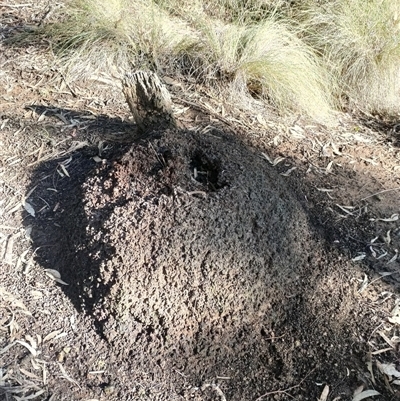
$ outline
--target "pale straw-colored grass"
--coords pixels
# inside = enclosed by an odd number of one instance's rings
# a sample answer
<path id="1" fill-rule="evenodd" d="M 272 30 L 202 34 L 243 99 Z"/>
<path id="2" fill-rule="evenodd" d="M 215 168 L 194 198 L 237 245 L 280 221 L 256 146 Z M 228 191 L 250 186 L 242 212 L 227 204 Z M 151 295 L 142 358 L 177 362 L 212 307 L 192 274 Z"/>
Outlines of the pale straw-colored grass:
<path id="1" fill-rule="evenodd" d="M 264 8 L 258 9 L 261 0 L 252 0 L 244 3 L 237 0 L 181 2 L 180 6 L 175 0 L 146 1 L 114 0 L 74 0 L 66 5 L 64 17 L 58 22 L 45 27 L 44 32 L 54 44 L 55 48 L 67 65 L 71 76 L 76 77 L 110 71 L 117 67 L 123 70 L 145 68 L 161 71 L 172 71 L 177 68 L 183 73 L 193 74 L 205 84 L 224 83 L 262 99 L 282 113 L 294 111 L 309 115 L 319 120 L 328 120 L 333 106 L 331 81 L 312 48 L 299 39 L 298 33 L 278 12 L 281 2 L 264 2 Z"/>
<path id="2" fill-rule="evenodd" d="M 109 71 L 118 68 L 127 70 L 134 68 L 149 68 L 162 65 L 178 55 L 195 40 L 195 34 L 185 22 L 175 17 L 171 16 L 155 4 L 147 1 L 111 0 L 75 0 L 67 5 L 65 17 L 59 22 L 46 26 L 43 31 L 55 44 L 56 51 L 64 60 L 72 76 L 92 74 L 97 71 Z"/>
<path id="3" fill-rule="evenodd" d="M 295 110 L 309 115 L 320 120 L 328 120 L 334 104 L 330 78 L 312 49 L 298 38 L 283 21 L 277 21 L 272 17 L 260 23 L 247 26 L 221 23 L 208 19 L 197 25 L 197 29 L 202 32 L 202 40 L 198 45 L 196 57 L 202 58 L 205 70 L 208 74 L 236 81 L 236 87 L 246 87 L 251 94 L 267 100 L 281 112 L 291 111 Z"/>
<path id="4" fill-rule="evenodd" d="M 350 103 L 367 110 L 393 113 L 400 112 L 400 2 L 391 0 L 333 0 L 318 4 L 314 1 L 309 1 L 303 11 L 302 16 L 305 38 L 317 49 L 322 53 L 326 64 L 337 80 L 341 89 L 339 95 L 350 98 Z"/>

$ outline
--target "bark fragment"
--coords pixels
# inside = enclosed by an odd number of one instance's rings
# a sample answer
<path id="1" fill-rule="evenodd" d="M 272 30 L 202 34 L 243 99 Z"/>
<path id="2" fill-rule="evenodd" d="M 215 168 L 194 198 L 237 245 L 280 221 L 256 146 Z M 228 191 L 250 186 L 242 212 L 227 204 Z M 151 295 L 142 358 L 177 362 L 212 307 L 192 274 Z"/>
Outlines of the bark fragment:
<path id="1" fill-rule="evenodd" d="M 172 111 L 172 105 L 171 96 L 156 74 L 151 72 L 139 71 L 131 74 L 126 74 L 122 81 L 124 95 L 140 132 L 142 133 L 149 132 L 153 130 L 165 129 L 177 126 Z"/>

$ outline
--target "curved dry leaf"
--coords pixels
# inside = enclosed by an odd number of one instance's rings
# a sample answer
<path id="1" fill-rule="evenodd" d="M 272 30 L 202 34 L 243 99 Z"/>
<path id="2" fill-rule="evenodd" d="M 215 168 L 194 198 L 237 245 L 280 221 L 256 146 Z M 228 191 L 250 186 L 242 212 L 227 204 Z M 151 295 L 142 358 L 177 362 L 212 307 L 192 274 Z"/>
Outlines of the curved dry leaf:
<path id="1" fill-rule="evenodd" d="M 396 260 L 398 256 L 398 251 L 397 248 L 395 251 L 395 255 L 386 263 L 388 264 L 393 263 L 395 260 L 396 262 Z"/>
<path id="2" fill-rule="evenodd" d="M 331 146 L 334 153 L 334 154 L 338 155 L 342 155 L 342 153 L 338 148 L 335 143 L 331 142 Z"/>
<path id="3" fill-rule="evenodd" d="M 256 118 L 259 124 L 263 126 L 264 128 L 268 128 L 268 126 L 264 118 L 261 114 L 257 114 Z"/>
<path id="4" fill-rule="evenodd" d="M 399 215 L 397 214 L 392 214 L 392 216 L 388 218 L 376 218 L 378 219 L 371 218 L 370 221 L 376 221 L 389 222 L 393 222 L 398 220 L 399 219 Z"/>
<path id="5" fill-rule="evenodd" d="M 275 166 L 281 162 L 285 160 L 285 158 L 283 157 L 279 157 L 275 158 L 272 164 L 274 165 L 272 166 Z"/>
<path id="6" fill-rule="evenodd" d="M 53 269 L 46 269 L 44 270 L 47 276 L 55 280 L 56 279 L 60 279 L 61 277 L 61 275 L 57 270 Z"/>
<path id="7" fill-rule="evenodd" d="M 18 343 L 28 349 L 31 354 L 35 357 L 37 356 L 37 351 L 27 343 L 23 341 L 19 340 L 16 340 L 15 343 Z"/>
<path id="8" fill-rule="evenodd" d="M 361 253 L 361 254 L 351 259 L 354 262 L 362 260 L 366 258 L 366 254 L 365 253 Z"/>
<path id="9" fill-rule="evenodd" d="M 377 366 L 381 373 L 385 374 L 386 375 L 390 378 L 393 376 L 397 378 L 400 378 L 400 373 L 396 368 L 394 364 L 395 363 L 384 364 L 386 363 L 380 363 L 378 360 L 377 362 Z"/>
<path id="10" fill-rule="evenodd" d="M 380 393 L 374 390 L 367 390 L 358 394 L 353 397 L 352 401 L 360 401 L 366 398 L 378 395 L 380 395 Z"/>
<path id="11" fill-rule="evenodd" d="M 327 173 L 331 172 L 333 164 L 333 161 L 330 161 L 327 166 L 325 170 L 326 170 Z"/>
<path id="12" fill-rule="evenodd" d="M 344 206 L 337 204 L 336 205 L 336 206 L 346 213 L 350 215 L 353 215 L 353 213 L 349 211 L 351 210 L 353 210 L 356 208 L 352 206 Z"/>
<path id="13" fill-rule="evenodd" d="M 326 401 L 329 394 L 330 389 L 328 385 L 325 385 L 325 386 L 318 401 Z"/>
<path id="14" fill-rule="evenodd" d="M 39 299 L 43 298 L 43 293 L 40 291 L 36 290 L 32 290 L 30 293 L 33 298 L 35 299 Z"/>
<path id="15" fill-rule="evenodd" d="M 44 343 L 48 341 L 53 339 L 54 338 L 62 332 L 62 329 L 58 329 L 60 330 L 56 330 L 50 333 L 44 337 L 43 342 Z"/>
<path id="16" fill-rule="evenodd" d="M 23 206 L 26 211 L 33 217 L 35 217 L 35 211 L 32 205 L 26 201 L 24 203 L 23 201 Z"/>
<path id="17" fill-rule="evenodd" d="M 59 283 L 64 285 L 68 285 L 68 283 L 64 282 L 61 278 L 61 277 L 60 273 L 56 270 L 52 269 L 45 269 L 45 274 L 50 278 Z"/>
<path id="18" fill-rule="evenodd" d="M 69 285 L 69 284 L 65 282 L 61 279 L 55 278 L 56 279 L 54 280 L 60 284 L 65 285 Z"/>
<path id="19" fill-rule="evenodd" d="M 279 174 L 286 177 L 288 177 L 295 169 L 296 171 L 297 167 L 293 167 L 289 169 L 284 173 Z"/>
<path id="20" fill-rule="evenodd" d="M 76 385 L 80 388 L 82 388 L 81 387 L 78 382 L 69 376 L 64 368 L 61 364 L 62 363 L 58 363 L 58 365 L 62 374 L 62 376 L 60 377 L 64 378 L 70 382 Z"/>
<path id="21" fill-rule="evenodd" d="M 271 164 L 273 163 L 272 159 L 265 153 L 263 152 L 261 152 L 261 155 Z"/>
<path id="22" fill-rule="evenodd" d="M 64 164 L 61 163 L 60 166 L 64 174 L 68 177 L 70 177 L 70 176 Z"/>
<path id="23" fill-rule="evenodd" d="M 26 376 L 33 379 L 40 380 L 40 378 L 36 375 L 35 374 L 28 371 L 22 368 L 20 368 L 19 371 Z"/>

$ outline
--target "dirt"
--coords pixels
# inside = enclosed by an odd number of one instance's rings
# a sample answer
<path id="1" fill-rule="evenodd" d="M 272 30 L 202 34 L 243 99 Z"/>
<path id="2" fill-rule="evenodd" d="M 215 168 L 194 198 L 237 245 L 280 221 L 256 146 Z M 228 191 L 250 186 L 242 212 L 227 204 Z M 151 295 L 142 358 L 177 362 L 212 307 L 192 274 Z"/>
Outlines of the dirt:
<path id="1" fill-rule="evenodd" d="M 363 380 L 366 360 L 365 348 L 358 341 L 366 342 L 365 326 L 372 332 L 375 328 L 369 310 L 363 308 L 357 289 L 347 278 L 358 276 L 358 269 L 326 240 L 327 232 L 339 229 L 324 226 L 316 213 L 317 205 L 306 200 L 302 187 L 295 179 L 284 177 L 251 147 L 230 133 L 216 129 L 206 135 L 188 131 L 155 132 L 149 138 L 130 145 L 115 146 L 96 163 L 93 159 L 95 152 L 85 151 L 74 154 L 65 168 L 70 176 L 59 177 L 61 159 L 46 163 L 34 172 L 32 180 L 35 190 L 28 200 L 35 210 L 40 209 L 46 196 L 46 205 L 34 219 L 27 214 L 23 223 L 32 228 L 31 237 L 37 263 L 43 268 L 57 270 L 68 285 L 61 288 L 78 312 L 88 317 L 93 329 L 86 334 L 97 343 L 99 337 L 106 348 L 107 380 L 90 385 L 97 398 L 112 386 L 106 399 L 191 399 L 206 400 L 221 399 L 217 391 L 203 385 L 216 385 L 228 400 L 254 399 L 274 390 L 279 391 L 264 398 L 278 400 L 293 397 L 306 400 L 319 398 L 322 384 L 332 384 L 332 395 L 347 399 Z M 96 356 L 77 348 L 67 358 L 65 367 L 73 371 L 77 358 L 83 367 Z M 74 396 L 90 396 L 83 391 Z"/>
<path id="2" fill-rule="evenodd" d="M 111 88 L 68 83 L 62 75 L 42 64 L 50 58 L 43 49 L 2 47 L 0 83 L 6 89 L 1 95 L 0 120 L 0 400 L 166 400 L 222 401 L 313 400 L 326 401 L 353 400 L 354 394 L 369 390 L 379 391 L 374 400 L 400 400 L 397 379 L 399 372 L 399 260 L 400 238 L 399 215 L 400 159 L 397 119 L 385 120 L 378 116 L 340 115 L 338 127 L 325 127 L 296 116 L 284 118 L 265 112 L 255 104 L 252 112 L 206 94 L 189 82 L 171 88 L 177 120 L 182 129 L 152 132 L 139 139 L 121 92 Z M 1 16 L 6 36 L 33 17 L 17 5 Z M 41 15 L 45 5 L 32 2 L 32 16 Z M 390 366 L 392 374 L 384 373 L 384 366 Z"/>

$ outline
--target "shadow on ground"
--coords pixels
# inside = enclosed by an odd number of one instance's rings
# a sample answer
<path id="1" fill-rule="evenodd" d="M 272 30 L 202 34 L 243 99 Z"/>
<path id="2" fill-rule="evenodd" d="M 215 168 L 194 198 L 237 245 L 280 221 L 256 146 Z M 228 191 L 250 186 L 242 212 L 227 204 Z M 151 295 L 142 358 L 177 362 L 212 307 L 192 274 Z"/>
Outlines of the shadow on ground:
<path id="1" fill-rule="evenodd" d="M 307 201 L 304 183 L 283 177 L 253 150 L 231 134 L 216 129 L 206 134 L 184 131 L 156 133 L 131 145 L 114 144 L 96 163 L 91 149 L 76 152 L 67 166 L 68 176 L 62 166 L 64 159 L 54 160 L 39 166 L 32 176 L 32 187 L 37 187 L 28 200 L 38 212 L 36 218 L 25 217 L 26 224 L 32 226 L 33 248 L 37 249 L 37 261 L 43 268 L 58 270 L 66 284 L 61 288 L 77 309 L 92 317 L 95 328 L 110 345 L 110 353 L 118 369 L 114 373 L 120 392 L 117 398 L 121 400 L 137 397 L 142 388 L 151 399 L 179 399 L 212 400 L 218 395 L 211 386 L 200 391 L 201 385 L 216 383 L 229 400 L 253 400 L 273 389 L 282 389 L 273 394 L 275 400 L 285 399 L 288 393 L 298 400 L 318 399 L 322 390 L 314 382 L 330 383 L 333 396 L 350 397 L 364 373 L 366 347 L 358 338 L 373 330 L 368 313 L 357 300 L 348 276 L 357 276 L 361 271 L 328 244 L 339 228 L 323 226 L 317 203 Z"/>
<path id="2" fill-rule="evenodd" d="M 379 116 L 362 116 L 358 118 L 360 124 L 376 132 L 379 132 L 383 140 L 387 143 L 393 146 L 400 147 L 400 121 L 399 116 L 385 116 L 387 117 Z"/>
<path id="3" fill-rule="evenodd" d="M 84 112 L 81 112 L 69 109 L 43 106 L 41 105 L 30 105 L 25 108 L 35 112 L 40 117 L 41 116 L 49 118 L 49 124 L 50 130 L 54 131 L 55 126 L 51 124 L 51 121 L 60 124 L 68 124 L 72 127 L 76 127 L 79 130 L 83 130 L 87 136 L 93 135 L 103 139 L 108 139 L 114 142 L 131 142 L 138 137 L 136 126 L 132 122 L 122 121 L 121 118 L 114 117 L 110 117 L 106 115 L 95 115 L 88 111 Z"/>

